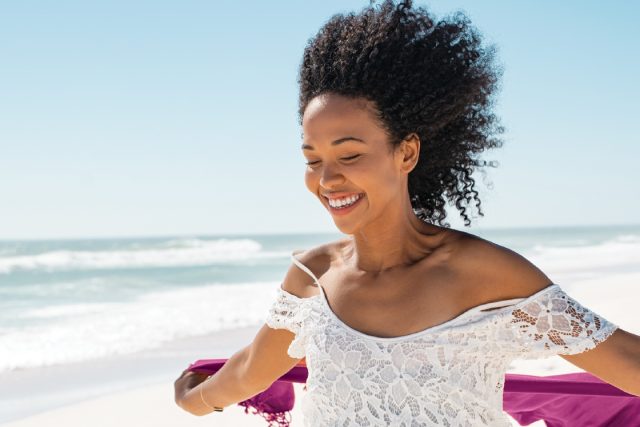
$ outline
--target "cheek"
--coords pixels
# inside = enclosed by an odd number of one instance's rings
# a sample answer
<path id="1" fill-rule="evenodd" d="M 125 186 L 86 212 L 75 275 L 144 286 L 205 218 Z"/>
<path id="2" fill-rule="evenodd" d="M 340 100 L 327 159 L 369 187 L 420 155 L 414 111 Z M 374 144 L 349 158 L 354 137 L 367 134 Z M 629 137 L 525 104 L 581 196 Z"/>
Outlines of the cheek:
<path id="1" fill-rule="evenodd" d="M 394 173 L 393 169 L 384 164 L 380 164 L 376 170 L 366 174 L 366 178 L 363 174 L 362 183 L 371 194 L 370 198 L 379 200 L 382 204 L 395 199 L 398 197 L 401 186 L 398 175 Z"/>

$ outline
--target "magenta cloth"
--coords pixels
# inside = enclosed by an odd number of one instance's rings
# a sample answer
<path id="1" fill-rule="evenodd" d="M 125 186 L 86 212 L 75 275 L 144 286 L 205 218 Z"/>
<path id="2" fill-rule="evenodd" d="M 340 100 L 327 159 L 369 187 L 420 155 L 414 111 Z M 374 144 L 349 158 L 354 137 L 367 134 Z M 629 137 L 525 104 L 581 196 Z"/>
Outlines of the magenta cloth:
<path id="1" fill-rule="evenodd" d="M 521 425 L 527 425 L 543 419 L 547 427 L 562 427 L 585 426 L 603 427 L 607 426 L 640 427 L 640 398 L 625 392 L 603 381 L 588 372 L 575 373 L 546 376 L 538 376 L 514 374 L 506 374 L 503 398 L 503 409 Z"/>
<path id="2" fill-rule="evenodd" d="M 245 408 L 245 414 L 251 410 L 253 414 L 257 414 L 263 417 L 267 421 L 269 426 L 289 427 L 291 420 L 291 416 L 290 411 L 293 407 L 295 402 L 295 396 L 292 382 L 305 383 L 308 375 L 306 366 L 302 363 L 299 363 L 273 383 L 268 389 L 244 401 L 237 403 Z M 206 374 L 212 374 L 218 371 L 228 359 L 202 359 L 190 364 L 188 370 Z"/>
<path id="3" fill-rule="evenodd" d="M 527 425 L 542 419 L 548 427 L 572 427 L 576 426 L 603 427 L 619 426 L 623 427 L 640 427 L 640 398 L 625 392 L 603 381 L 588 372 L 546 376 L 539 376 L 515 374 L 506 374 L 503 395 L 503 409 L 521 425 Z M 270 427 L 274 421 L 277 426 L 288 427 L 290 422 L 289 417 L 295 401 L 292 382 L 306 383 L 308 373 L 305 363 L 299 363 L 273 383 L 271 387 L 255 396 L 237 404 L 245 407 L 245 413 L 252 408 L 269 422 Z M 210 374 L 214 373 L 223 366 L 227 359 L 202 359 L 191 364 L 188 370 Z"/>

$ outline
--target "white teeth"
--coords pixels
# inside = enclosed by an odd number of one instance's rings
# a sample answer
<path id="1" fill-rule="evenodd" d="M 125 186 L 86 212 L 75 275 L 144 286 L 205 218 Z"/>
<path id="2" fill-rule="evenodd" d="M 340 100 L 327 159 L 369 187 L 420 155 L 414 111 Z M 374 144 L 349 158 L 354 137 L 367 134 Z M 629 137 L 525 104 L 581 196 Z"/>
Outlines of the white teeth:
<path id="1" fill-rule="evenodd" d="M 338 208 L 353 204 L 354 203 L 362 196 L 359 195 L 356 195 L 352 196 L 340 199 L 334 200 L 329 199 L 329 205 L 335 208 Z"/>

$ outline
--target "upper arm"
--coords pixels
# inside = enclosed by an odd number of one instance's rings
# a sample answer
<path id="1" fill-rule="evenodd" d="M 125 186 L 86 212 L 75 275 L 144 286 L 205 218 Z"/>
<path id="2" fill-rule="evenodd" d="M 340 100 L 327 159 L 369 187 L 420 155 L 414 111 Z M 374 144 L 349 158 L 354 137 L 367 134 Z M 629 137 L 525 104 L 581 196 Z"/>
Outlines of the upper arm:
<path id="1" fill-rule="evenodd" d="M 640 337 L 619 328 L 606 339 L 593 348 L 576 354 L 558 354 L 563 359 L 628 393 L 636 395 L 640 394 Z M 472 243 L 476 249 L 486 251 L 484 256 L 476 258 L 477 262 L 476 268 L 483 273 L 479 275 L 486 278 L 486 284 L 485 289 L 489 289 L 495 295 L 488 300 L 497 300 L 526 297 L 534 294 L 545 288 L 553 282 L 538 267 L 521 255 L 514 251 L 487 241 L 478 240 Z M 484 266 L 479 260 L 484 260 Z"/>
<path id="2" fill-rule="evenodd" d="M 293 358 L 289 356 L 288 349 L 295 337 L 294 333 L 286 329 L 274 329 L 264 324 L 259 330 L 252 342 L 247 348 L 246 371 L 244 377 L 262 389 L 266 389 L 281 376 L 293 368 L 302 358 Z M 281 285 L 282 289 L 301 298 L 306 298 L 312 296 L 318 292 L 314 285 L 311 277 L 291 262 Z M 308 265 L 313 252 L 308 251 L 304 253 L 296 255 L 303 264 Z"/>

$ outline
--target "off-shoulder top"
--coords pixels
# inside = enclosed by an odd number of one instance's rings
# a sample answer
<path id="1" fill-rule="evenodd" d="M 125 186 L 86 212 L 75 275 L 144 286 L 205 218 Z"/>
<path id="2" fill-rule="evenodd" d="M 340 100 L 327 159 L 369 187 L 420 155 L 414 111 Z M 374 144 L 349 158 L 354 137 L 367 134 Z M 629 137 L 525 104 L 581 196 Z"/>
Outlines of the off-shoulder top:
<path id="1" fill-rule="evenodd" d="M 323 427 L 344 426 L 392 426 L 405 427 L 428 426 L 475 426 L 509 427 L 513 425 L 502 408 L 504 377 L 511 360 L 545 358 L 558 354 L 569 355 L 592 349 L 611 335 L 618 327 L 580 304 L 554 283 L 528 297 L 491 302 L 471 308 L 453 319 L 418 332 L 398 337 L 378 337 L 365 334 L 345 324 L 330 308 L 324 290 L 313 273 L 292 252 L 291 258 L 294 263 L 312 277 L 321 292 L 314 297 L 300 298 L 277 286 L 275 298 L 266 317 L 268 327 L 292 331 L 296 335 L 287 350 L 291 358 L 306 358 L 308 373 L 306 392 L 301 403 L 305 426 Z"/>

